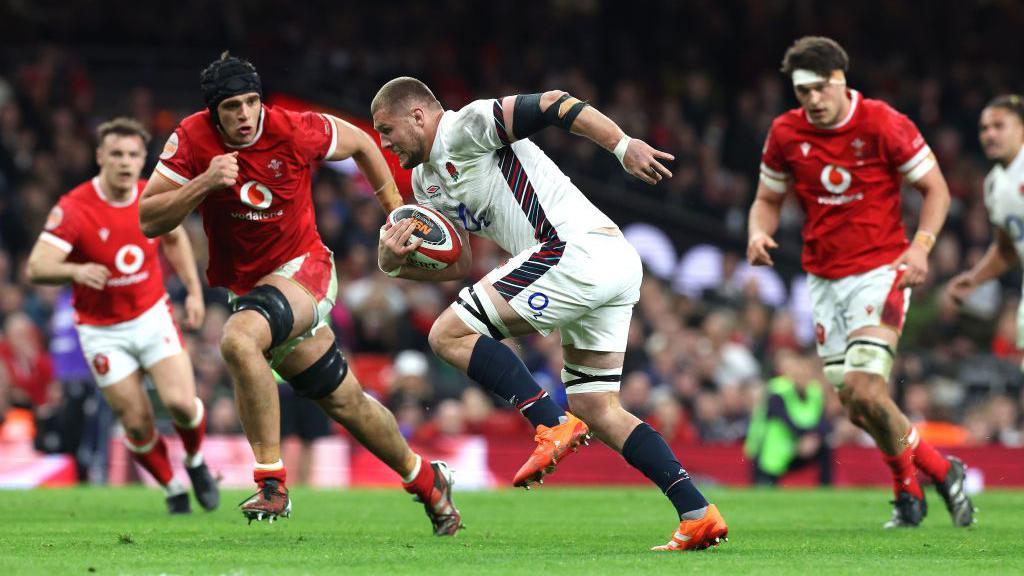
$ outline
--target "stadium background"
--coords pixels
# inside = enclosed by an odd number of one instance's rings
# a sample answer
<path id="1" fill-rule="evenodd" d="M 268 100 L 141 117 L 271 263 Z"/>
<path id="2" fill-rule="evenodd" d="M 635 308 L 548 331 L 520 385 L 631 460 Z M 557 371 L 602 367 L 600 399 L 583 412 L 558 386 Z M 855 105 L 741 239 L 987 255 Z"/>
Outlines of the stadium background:
<path id="1" fill-rule="evenodd" d="M 763 383 L 794 357 L 812 358 L 813 344 L 806 293 L 798 264 L 800 211 L 790 203 L 777 238 L 782 246 L 776 271 L 750 269 L 742 263 L 746 211 L 752 199 L 761 146 L 772 117 L 796 104 L 777 67 L 786 46 L 803 33 L 827 34 L 840 41 L 851 55 L 850 84 L 869 97 L 886 99 L 917 122 L 939 159 L 955 201 L 932 258 L 929 281 L 915 293 L 894 379 L 898 401 L 935 444 L 987 451 L 1022 446 L 1020 351 L 1014 347 L 1020 272 L 983 287 L 962 314 L 943 305 L 937 294 L 943 282 L 979 258 L 991 238 L 979 186 L 988 167 L 977 146 L 976 117 L 989 97 L 1020 88 L 1021 53 L 1012 43 L 1024 23 L 1024 7 L 1010 1 L 929 3 L 760 1 L 667 3 L 553 0 L 527 3 L 421 2 L 354 3 L 220 2 L 185 0 L 162 10 L 141 11 L 131 2 L 0 2 L 0 327 L 0 442 L 7 464 L 37 459 L 28 452 L 63 450 L 74 435 L 65 405 L 79 393 L 81 374 L 67 373 L 49 332 L 61 291 L 27 284 L 24 260 L 56 198 L 94 173 L 92 129 L 111 116 L 129 114 L 144 122 L 154 135 L 145 175 L 177 121 L 200 107 L 197 72 L 225 48 L 256 63 L 271 101 L 331 108 L 354 120 L 366 119 L 369 100 L 381 84 L 396 75 L 414 75 L 432 86 L 445 106 L 456 109 L 475 98 L 561 88 L 587 100 L 619 122 L 628 133 L 676 155 L 675 177 L 653 189 L 627 179 L 613 157 L 585 140 L 549 129 L 537 139 L 591 199 L 627 229 L 648 265 L 642 299 L 635 312 L 622 393 L 624 405 L 662 430 L 697 474 L 730 482 L 744 482 L 749 472 L 739 449 Z M 374 253 L 381 214 L 363 180 L 343 163 L 320 170 L 313 191 L 323 240 L 336 254 L 343 291 L 332 320 L 359 376 L 397 413 L 403 431 L 419 445 L 472 451 L 475 442 L 490 442 L 492 463 L 529 445 L 529 432 L 516 414 L 494 409 L 490 399 L 428 353 L 425 333 L 459 287 L 394 281 L 377 272 Z M 208 321 L 199 333 L 185 334 L 214 435 L 238 435 L 229 379 L 216 346 L 225 316 L 223 292 L 208 290 Z M 518 349 L 542 383 L 560 398 L 558 340 L 521 338 Z M 349 481 L 379 479 L 357 452 L 343 463 L 344 436 L 320 442 L 317 461 L 346 466 Z M 829 397 L 830 443 L 839 448 L 871 443 L 846 421 L 834 397 Z M 114 441 L 108 469 L 86 471 L 97 481 L 131 478 Z M 886 480 L 878 455 L 855 450 L 867 472 L 846 481 Z M 474 245 L 476 278 L 504 257 L 483 243 Z M 197 219 L 188 221 L 201 271 L 205 266 L 205 242 Z M 247 471 L 249 455 L 225 438 L 223 453 Z M 912 191 L 905 196 L 906 221 L 912 230 L 919 199 Z M 588 456 L 613 469 L 615 456 Z M 173 279 L 168 284 L 177 302 L 184 295 Z M 323 484 L 336 469 L 325 468 Z"/>

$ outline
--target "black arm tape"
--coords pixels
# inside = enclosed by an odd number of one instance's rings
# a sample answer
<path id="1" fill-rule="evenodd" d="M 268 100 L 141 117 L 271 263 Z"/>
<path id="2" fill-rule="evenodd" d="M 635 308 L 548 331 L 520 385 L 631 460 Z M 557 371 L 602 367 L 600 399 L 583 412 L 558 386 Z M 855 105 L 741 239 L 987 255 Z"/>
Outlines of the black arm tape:
<path id="1" fill-rule="evenodd" d="M 513 118 L 513 133 L 518 140 L 529 137 L 547 126 L 555 126 L 569 131 L 576 118 L 588 104 L 578 100 L 560 116 L 559 112 L 564 102 L 574 98 L 568 94 L 564 94 L 544 111 L 540 111 L 541 92 L 536 94 L 516 95 Z"/>
<path id="2" fill-rule="evenodd" d="M 271 332 L 271 350 L 286 341 L 293 328 L 294 319 L 292 310 L 284 294 L 274 286 L 267 284 L 263 284 L 254 288 L 247 294 L 236 299 L 232 303 L 232 314 L 247 310 L 252 310 L 261 314 L 268 322 Z"/>
<path id="3" fill-rule="evenodd" d="M 564 94 L 544 112 L 546 123 L 550 125 L 559 127 L 569 132 L 574 122 L 577 117 L 588 104 L 575 98 L 568 94 Z M 570 99 L 576 100 L 567 110 L 560 114 L 563 103 Z"/>
<path id="4" fill-rule="evenodd" d="M 515 100 L 513 118 L 513 133 L 517 139 L 525 139 L 539 131 L 547 126 L 544 116 L 540 109 L 541 92 L 533 94 L 517 95 Z"/>
<path id="5" fill-rule="evenodd" d="M 348 372 L 348 365 L 336 342 L 332 342 L 329 348 L 317 361 L 301 372 L 287 380 L 297 395 L 314 400 L 325 398 L 334 392 L 342 383 Z"/>

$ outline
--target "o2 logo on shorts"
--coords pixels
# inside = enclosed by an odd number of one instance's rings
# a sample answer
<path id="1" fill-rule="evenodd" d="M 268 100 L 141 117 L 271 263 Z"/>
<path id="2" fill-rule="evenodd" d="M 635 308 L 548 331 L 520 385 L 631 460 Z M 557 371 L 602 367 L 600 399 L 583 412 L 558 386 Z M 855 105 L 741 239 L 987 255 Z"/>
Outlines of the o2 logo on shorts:
<path id="1" fill-rule="evenodd" d="M 140 270 L 144 262 L 145 257 L 143 251 L 139 246 L 132 244 L 128 244 L 121 247 L 117 252 L 115 256 L 115 266 L 120 273 L 127 275 L 134 274 Z"/>
<path id="2" fill-rule="evenodd" d="M 1010 215 L 1006 217 L 1004 227 L 1007 233 L 1015 243 L 1024 240 L 1024 219 L 1016 215 Z"/>
<path id="3" fill-rule="evenodd" d="M 827 191 L 833 194 L 842 194 L 848 190 L 852 181 L 852 176 L 850 172 L 844 168 L 831 164 L 827 164 L 824 168 L 821 173 L 820 179 L 822 184 Z"/>
<path id="4" fill-rule="evenodd" d="M 93 367 L 96 373 L 102 376 L 107 374 L 110 369 L 110 365 L 108 357 L 104 354 L 101 353 L 94 356 L 92 362 Z"/>
<path id="5" fill-rule="evenodd" d="M 543 310 L 547 308 L 550 302 L 549 297 L 543 293 L 539 292 L 535 292 L 528 297 L 527 302 L 530 307 L 534 312 L 533 316 L 535 319 L 543 316 Z"/>
<path id="6" fill-rule="evenodd" d="M 479 220 L 469 211 L 464 203 L 460 203 L 458 207 L 458 217 L 461 222 L 464 229 L 469 232 L 479 232 L 482 228 L 490 226 L 491 222 L 484 214 Z"/>
<path id="7" fill-rule="evenodd" d="M 269 189 L 264 185 L 255 181 L 248 181 L 240 189 L 239 195 L 241 202 L 257 210 L 264 210 L 270 207 L 273 200 L 273 195 Z"/>

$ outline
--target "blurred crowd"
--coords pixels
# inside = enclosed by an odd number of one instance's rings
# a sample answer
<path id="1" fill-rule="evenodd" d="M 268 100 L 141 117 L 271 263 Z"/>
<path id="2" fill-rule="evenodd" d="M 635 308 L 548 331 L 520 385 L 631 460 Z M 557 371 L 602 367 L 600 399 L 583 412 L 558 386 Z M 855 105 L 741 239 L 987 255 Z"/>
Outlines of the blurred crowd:
<path id="1" fill-rule="evenodd" d="M 654 188 L 627 180 L 614 157 L 583 139 L 551 129 L 536 140 L 624 230 L 646 261 L 647 272 L 631 329 L 621 393 L 623 404 L 675 442 L 741 443 L 768 378 L 792 369 L 817 374 L 805 280 L 798 269 L 801 216 L 794 202 L 783 211 L 778 270 L 752 269 L 742 261 L 746 212 L 752 200 L 763 137 L 773 117 L 796 104 L 777 68 L 786 46 L 806 30 L 833 35 L 851 53 L 850 85 L 869 97 L 886 99 L 916 122 L 936 153 L 954 196 L 950 217 L 931 258 L 929 281 L 915 292 L 893 379 L 895 397 L 933 443 L 943 445 L 1023 444 L 1020 350 L 1015 347 L 1021 272 L 982 287 L 961 311 L 939 297 L 944 282 L 979 259 L 992 237 L 980 190 L 988 166 L 977 145 L 976 119 L 987 99 L 1019 87 L 1020 52 L 1004 45 L 1024 23 L 1024 7 L 1011 2 L 947 3 L 923 15 L 905 3 L 819 4 L 799 1 L 654 3 L 549 0 L 535 3 L 397 2 L 386 11 L 344 4 L 295 9 L 285 2 L 227 2 L 198 28 L 182 23 L 191 1 L 155 20 L 136 9 L 114 10 L 114 23 L 97 21 L 79 6 L 45 19 L 28 4 L 8 4 L 11 46 L 3 49 L 0 66 L 0 418 L 16 405 L 35 412 L 38 446 L 48 449 L 45 432 L 60 436 L 60 406 L 87 375 L 59 358 L 69 344 L 55 335 L 54 323 L 67 318 L 66 289 L 32 287 L 25 279 L 24 262 L 56 198 L 95 173 L 93 128 L 113 115 L 133 115 L 154 134 L 146 175 L 178 120 L 200 107 L 196 72 L 225 46 L 252 60 L 262 72 L 266 92 L 286 92 L 363 117 L 377 86 L 395 75 L 416 75 L 433 87 L 446 107 L 457 108 L 475 98 L 561 88 L 595 105 L 631 134 L 675 155 L 674 177 Z M 436 285 L 389 279 L 377 270 L 375 252 L 382 215 L 363 179 L 346 163 L 319 170 L 312 191 L 323 241 L 336 254 L 341 293 L 333 315 L 334 329 L 365 386 L 395 411 L 405 435 L 423 441 L 467 433 L 502 435 L 527 428 L 524 420 L 432 356 L 425 340 L 431 324 L 462 284 Z M 227 312 L 222 291 L 208 290 L 208 316 L 201 331 L 185 334 L 214 434 L 239 432 L 229 379 L 217 345 Z M 559 377 L 561 353 L 557 334 L 511 341 L 545 388 L 564 403 Z M 845 421 L 835 395 L 824 386 L 830 445 L 871 442 Z M 484 241 L 474 243 L 474 281 L 507 257 Z M 201 271 L 206 263 L 205 240 L 197 220 L 187 221 Z M 908 230 L 913 230 L 920 197 L 908 189 L 904 203 Z M 16 435 L 33 425 L 8 418 L 0 430 Z M 315 430 L 291 430 L 308 437 L 341 432 L 325 424 Z M 167 287 L 177 303 L 184 293 L 171 276 Z M 111 25 L 129 31 L 117 40 L 104 35 Z"/>

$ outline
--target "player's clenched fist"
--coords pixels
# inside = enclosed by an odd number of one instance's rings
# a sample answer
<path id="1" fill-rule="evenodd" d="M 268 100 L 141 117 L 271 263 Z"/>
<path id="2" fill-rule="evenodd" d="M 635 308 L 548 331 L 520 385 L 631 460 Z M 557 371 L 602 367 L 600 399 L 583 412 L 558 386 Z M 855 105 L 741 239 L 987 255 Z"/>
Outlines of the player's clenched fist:
<path id="1" fill-rule="evenodd" d="M 211 188 L 231 187 L 235 184 L 238 177 L 239 169 L 237 158 L 238 152 L 232 152 L 228 154 L 215 156 L 211 160 L 208 168 L 204 175 L 208 182 Z"/>
<path id="2" fill-rule="evenodd" d="M 747 250 L 747 257 L 748 263 L 755 266 L 762 265 L 773 266 L 774 264 L 768 250 L 778 248 L 777 244 L 771 237 L 766 234 L 756 234 L 749 239 Z"/>
<path id="3" fill-rule="evenodd" d="M 75 283 L 97 290 L 103 289 L 110 275 L 110 271 L 104 265 L 93 263 L 87 263 L 76 266 L 72 278 Z"/>

